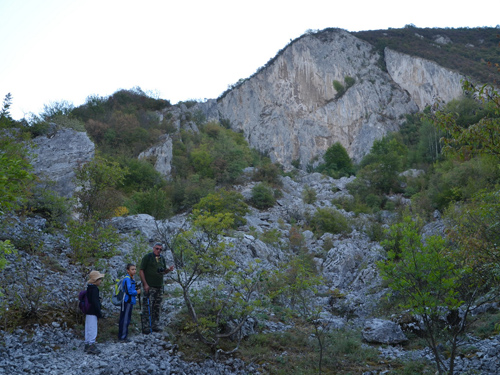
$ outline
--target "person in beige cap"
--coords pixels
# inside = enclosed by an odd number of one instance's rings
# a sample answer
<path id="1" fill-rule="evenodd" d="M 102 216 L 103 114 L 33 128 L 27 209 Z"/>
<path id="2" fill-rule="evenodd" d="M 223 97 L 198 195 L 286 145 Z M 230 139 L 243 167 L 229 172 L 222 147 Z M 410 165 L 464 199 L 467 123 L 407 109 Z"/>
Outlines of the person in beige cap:
<path id="1" fill-rule="evenodd" d="M 100 298 L 98 288 L 104 278 L 104 274 L 102 274 L 98 271 L 92 270 L 89 275 L 87 290 L 87 297 L 90 304 L 90 311 L 86 314 L 85 327 L 85 352 L 89 354 L 99 354 L 100 352 L 96 345 L 96 340 L 98 328 L 98 319 L 102 318 Z"/>

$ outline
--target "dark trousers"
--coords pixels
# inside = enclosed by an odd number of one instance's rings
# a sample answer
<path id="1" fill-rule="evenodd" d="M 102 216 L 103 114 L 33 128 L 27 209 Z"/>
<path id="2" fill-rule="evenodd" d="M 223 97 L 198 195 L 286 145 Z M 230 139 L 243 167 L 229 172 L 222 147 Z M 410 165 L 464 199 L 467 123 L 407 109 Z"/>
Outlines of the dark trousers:
<path id="1" fill-rule="evenodd" d="M 152 331 L 161 331 L 159 324 L 160 313 L 162 301 L 163 288 L 150 287 L 149 294 L 144 293 L 143 297 L 141 318 L 142 320 L 143 333 L 150 333 L 152 329 Z"/>
<path id="2" fill-rule="evenodd" d="M 123 340 L 127 338 L 128 332 L 128 327 L 130 323 L 133 307 L 132 303 L 128 302 L 124 302 L 123 304 L 123 308 L 121 309 L 119 321 L 119 331 L 118 336 L 119 340 Z"/>

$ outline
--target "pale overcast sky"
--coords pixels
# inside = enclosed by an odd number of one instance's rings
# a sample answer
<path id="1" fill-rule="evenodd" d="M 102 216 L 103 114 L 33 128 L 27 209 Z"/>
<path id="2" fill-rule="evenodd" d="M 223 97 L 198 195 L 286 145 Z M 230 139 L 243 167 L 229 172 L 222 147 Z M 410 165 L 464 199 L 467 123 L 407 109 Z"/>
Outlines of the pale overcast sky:
<path id="1" fill-rule="evenodd" d="M 500 22 L 498 0 L 488 0 L 463 6 L 452 0 L 426 0 L 407 2 L 399 0 L 336 0 L 265 0 L 242 1 L 232 0 L 145 0 L 141 1 L 117 0 L 0 0 L 0 93 L 1 101 L 9 91 L 13 97 L 11 115 L 17 120 L 30 113 L 39 113 L 45 104 L 65 100 L 77 106 L 84 103 L 87 95 L 107 96 L 120 89 L 128 89 L 137 86 L 175 104 L 179 101 L 216 98 L 232 84 L 251 75 L 288 43 L 310 29 L 314 30 L 335 27 L 352 31 L 399 28 L 411 23 L 418 27 L 496 27 Z"/>

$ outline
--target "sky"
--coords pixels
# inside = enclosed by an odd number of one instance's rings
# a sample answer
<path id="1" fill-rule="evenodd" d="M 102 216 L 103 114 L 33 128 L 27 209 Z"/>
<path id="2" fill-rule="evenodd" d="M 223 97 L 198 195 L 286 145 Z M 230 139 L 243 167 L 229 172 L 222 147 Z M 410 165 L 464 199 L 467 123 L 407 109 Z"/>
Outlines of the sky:
<path id="1" fill-rule="evenodd" d="M 79 106 L 91 95 L 108 96 L 119 90 L 139 87 L 151 96 L 169 100 L 172 104 L 187 100 L 203 100 L 216 98 L 232 84 L 253 74 L 292 40 L 311 30 L 320 30 L 331 27 L 353 31 L 401 28 L 410 23 L 420 28 L 496 27 L 500 22 L 498 0 L 488 0 L 461 7 L 455 0 L 423 0 L 406 3 L 399 0 L 301 0 L 256 0 L 250 1 L 222 0 L 0 0 L 0 101 L 9 93 L 13 96 L 9 114 L 17 120 L 42 112 L 44 106 L 63 101 Z"/>

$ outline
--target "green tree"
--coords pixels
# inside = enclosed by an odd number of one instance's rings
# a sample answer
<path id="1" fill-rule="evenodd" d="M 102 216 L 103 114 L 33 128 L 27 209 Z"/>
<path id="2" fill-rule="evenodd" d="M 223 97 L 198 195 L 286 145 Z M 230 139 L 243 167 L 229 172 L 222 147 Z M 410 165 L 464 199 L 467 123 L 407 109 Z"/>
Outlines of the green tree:
<path id="1" fill-rule="evenodd" d="M 77 168 L 75 178 L 77 188 L 75 195 L 79 203 L 77 210 L 81 214 L 84 221 L 93 219 L 98 221 L 111 218 L 116 209 L 121 203 L 121 197 L 116 188 L 123 183 L 127 170 L 120 167 L 120 165 L 116 162 L 109 161 L 97 155 L 92 161 Z"/>
<path id="2" fill-rule="evenodd" d="M 171 232 L 161 227 L 159 233 L 173 255 L 176 268 L 170 275 L 171 279 L 180 286 L 190 320 L 185 329 L 195 334 L 200 341 L 210 346 L 214 354 L 232 352 L 237 349 L 241 338 L 239 333 L 244 323 L 252 312 L 259 308 L 263 303 L 261 298 L 254 298 L 265 273 L 258 263 L 247 265 L 237 264 L 231 247 L 226 244 L 222 237 L 222 233 L 233 225 L 233 217 L 228 213 L 219 213 L 212 215 L 207 212 L 201 212 L 195 209 L 191 218 L 191 229 L 183 231 Z M 228 351 L 221 350 L 221 340 L 237 337 L 236 349 Z M 193 287 L 195 283 L 202 285 L 207 282 L 208 287 L 197 288 Z"/>
<path id="3" fill-rule="evenodd" d="M 2 108 L 0 112 L 0 129 L 3 128 L 7 128 L 11 126 L 14 122 L 10 114 L 10 108 L 12 104 L 12 97 L 11 93 L 7 93 L 5 97 L 3 103 Z"/>
<path id="4" fill-rule="evenodd" d="M 117 208 L 121 203 L 121 199 L 116 190 L 116 186 L 122 183 L 126 172 L 115 162 L 111 162 L 97 155 L 92 161 L 79 167 L 76 172 L 75 179 L 77 188 L 74 196 L 78 201 L 77 210 L 79 217 L 69 223 L 68 237 L 73 251 L 71 255 L 82 267 L 82 274 L 87 272 L 87 266 L 102 258 L 108 258 L 114 255 L 119 238 L 117 231 L 107 220 L 113 216 Z"/>
<path id="5" fill-rule="evenodd" d="M 430 236 L 423 241 L 418 229 L 420 226 L 419 221 L 406 216 L 402 222 L 391 227 L 388 233 L 388 238 L 383 244 L 390 249 L 386 260 L 378 263 L 382 277 L 387 280 L 389 288 L 401 299 L 400 307 L 407 310 L 413 315 L 422 319 L 425 328 L 423 334 L 433 353 L 438 372 L 443 375 L 446 371 L 450 375 L 454 374 L 454 363 L 460 338 L 465 334 L 471 322 L 471 312 L 483 303 L 488 301 L 495 279 L 493 273 L 469 263 L 448 245 L 447 240 L 439 236 Z M 439 349 L 440 344 L 448 348 L 449 355 L 448 364 Z"/>
<path id="6" fill-rule="evenodd" d="M 324 173 L 334 178 L 339 178 L 345 176 L 349 176 L 354 174 L 354 167 L 352 161 L 344 147 L 343 147 L 338 141 L 328 148 L 323 157 L 324 163 L 317 168 L 318 172 Z"/>

